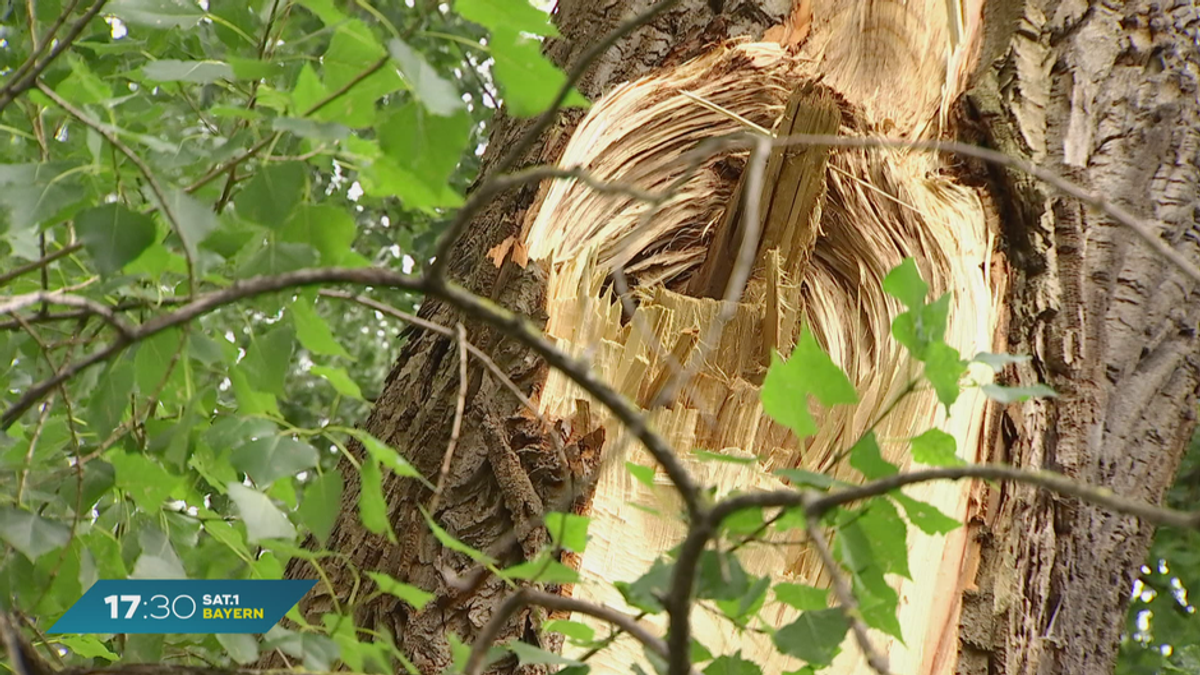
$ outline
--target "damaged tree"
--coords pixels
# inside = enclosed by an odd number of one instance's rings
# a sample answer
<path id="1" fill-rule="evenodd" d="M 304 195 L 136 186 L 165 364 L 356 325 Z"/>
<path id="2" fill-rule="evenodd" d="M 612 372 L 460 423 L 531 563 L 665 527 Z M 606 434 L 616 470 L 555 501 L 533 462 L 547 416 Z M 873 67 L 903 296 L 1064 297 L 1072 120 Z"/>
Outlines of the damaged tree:
<path id="1" fill-rule="evenodd" d="M 907 389 L 916 367 L 890 337 L 899 305 L 880 290 L 884 274 L 908 255 L 917 259 L 935 294 L 953 293 L 947 341 L 962 352 L 1009 351 L 1034 357 L 1004 373 L 1013 384 L 1054 386 L 1060 397 L 991 407 L 972 389 L 947 413 L 930 393 L 906 398 L 876 431 L 881 438 L 905 438 L 934 424 L 955 435 L 962 458 L 1050 470 L 1155 503 L 1170 480 L 1191 428 L 1198 382 L 1196 283 L 1112 220 L 1018 171 L 947 154 L 897 147 L 778 146 L 770 153 L 704 143 L 737 132 L 966 140 L 1034 161 L 1154 224 L 1160 238 L 1193 263 L 1200 260 L 1195 207 L 1200 196 L 1200 110 L 1191 9 L 1157 4 L 979 3 L 807 1 L 788 7 L 682 1 L 627 34 L 593 63 L 579 86 L 596 102 L 588 114 L 567 113 L 519 155 L 517 164 L 581 167 L 611 188 L 601 191 L 580 178 L 515 189 L 485 207 L 439 263 L 468 289 L 536 322 L 564 351 L 589 357 L 597 376 L 642 408 L 701 485 L 741 489 L 783 487 L 770 469 L 799 467 L 852 480 L 840 453 Z M 454 447 L 435 506 L 426 487 L 392 475 L 383 480 L 399 545 L 365 531 L 356 518 L 356 477 L 347 484 L 343 513 L 328 544 L 360 569 L 381 570 L 436 595 L 419 613 L 387 595 L 359 609 L 359 625 L 388 633 L 423 672 L 439 672 L 451 663 L 449 634 L 471 643 L 513 590 L 432 535 L 421 509 L 450 534 L 508 565 L 533 557 L 548 541 L 540 516 L 556 508 L 591 515 L 593 543 L 575 564 L 592 584 L 550 590 L 619 605 L 610 582 L 635 579 L 684 535 L 683 528 L 636 507 L 651 504 L 669 514 L 673 502 L 630 478 L 624 462 L 652 463 L 613 415 L 514 338 L 432 299 L 421 308 L 422 318 L 464 331 L 532 401 L 536 414 L 477 361 L 467 362 L 465 384 L 454 338 L 415 327 L 365 428 L 403 453 L 425 476 L 436 476 Z M 1110 671 L 1129 590 L 1153 528 L 1133 518 L 1026 488 L 927 483 L 913 493 L 969 525 L 951 535 L 910 539 L 911 579 L 898 587 L 905 641 L 873 635 L 896 673 Z M 758 393 L 773 352 L 789 354 L 805 324 L 850 376 L 862 403 L 821 412 L 819 434 L 802 443 L 766 416 Z M 563 1 L 556 10 L 562 37 L 547 49 L 560 64 L 577 64 L 590 43 L 651 5 L 631 0 L 608 5 Z M 829 581 L 809 546 L 753 548 L 746 567 L 820 585 Z M 499 121 L 483 163 L 485 180 L 531 126 L 508 118 Z M 537 641 L 541 613 L 528 607 L 513 614 L 494 638 Z M 641 650 L 620 640 L 591 664 L 598 672 L 625 671 Z M 689 462 L 693 448 L 759 457 L 758 466 Z M 771 673 L 794 667 L 763 642 L 742 649 Z M 697 610 L 694 629 L 713 647 L 739 643 Z M 850 646 L 832 667 L 838 672 L 863 672 L 866 656 Z M 350 592 L 354 572 L 348 566 L 329 569 L 334 587 Z M 333 606 L 334 598 L 317 594 L 301 608 L 314 618 Z M 884 443 L 884 457 L 903 465 L 905 447 Z M 288 574 L 310 578 L 308 564 L 296 561 Z M 463 400 L 461 430 L 452 423 Z"/>

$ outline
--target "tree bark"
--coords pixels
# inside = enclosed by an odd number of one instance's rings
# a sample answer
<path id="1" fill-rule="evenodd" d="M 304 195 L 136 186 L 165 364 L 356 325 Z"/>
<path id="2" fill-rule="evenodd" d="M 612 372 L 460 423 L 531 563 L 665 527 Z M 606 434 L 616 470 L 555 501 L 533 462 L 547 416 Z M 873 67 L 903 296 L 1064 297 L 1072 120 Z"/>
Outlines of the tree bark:
<path id="1" fill-rule="evenodd" d="M 1200 369 L 1197 285 L 1110 219 L 1020 174 L 982 167 L 993 180 L 992 193 L 1004 225 L 1004 245 L 1011 267 L 1008 350 L 1035 357 L 1010 373 L 1019 384 L 1050 383 L 1061 397 L 1010 405 L 1004 411 L 993 459 L 1031 468 L 1048 468 L 1130 497 L 1158 503 L 1171 482 L 1194 424 Z M 1190 5 L 1148 2 L 1032 2 L 990 5 L 983 69 L 961 112 L 974 139 L 1057 172 L 1151 223 L 1163 240 L 1194 262 L 1200 261 L 1200 52 L 1196 49 L 1197 15 Z M 1004 486 L 989 496 L 975 528 L 983 549 L 976 578 L 967 570 L 958 669 L 962 673 L 1111 673 L 1133 584 L 1146 553 L 1154 528 L 1090 505 L 1017 486 Z"/>

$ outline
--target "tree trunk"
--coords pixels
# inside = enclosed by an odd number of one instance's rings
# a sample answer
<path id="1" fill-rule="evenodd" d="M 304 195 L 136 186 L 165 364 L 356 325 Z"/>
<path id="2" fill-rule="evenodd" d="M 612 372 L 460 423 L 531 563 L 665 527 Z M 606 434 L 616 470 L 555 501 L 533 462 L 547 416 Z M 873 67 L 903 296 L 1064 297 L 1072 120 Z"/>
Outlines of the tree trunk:
<path id="1" fill-rule="evenodd" d="M 1004 244 L 1011 268 L 1008 350 L 1035 356 L 1012 374 L 1019 383 L 1047 382 L 1062 396 L 1007 406 L 992 459 L 1026 467 L 1051 469 L 1129 497 L 1157 503 L 1171 482 L 1194 424 L 1200 361 L 1196 328 L 1200 313 L 1196 283 L 1110 219 L 1017 173 L 992 169 L 993 193 L 1005 227 Z M 1196 49 L 1197 19 L 1194 7 L 1145 1 L 1117 3 L 1035 2 L 994 7 L 987 21 L 1016 29 L 991 43 L 976 85 L 962 108 L 979 141 L 1051 169 L 1154 225 L 1155 234 L 1194 263 L 1200 259 L 1200 102 L 1200 52 Z M 966 569 L 959 671 L 972 673 L 1111 673 L 1132 588 L 1153 534 L 1153 527 L 1075 500 L 1041 494 L 1026 487 L 1006 486 L 987 496 L 976 523 L 976 539 L 983 543 L 977 571 Z"/>
<path id="2" fill-rule="evenodd" d="M 1051 383 L 1061 398 L 1009 405 L 980 432 L 983 403 L 969 396 L 950 421 L 968 457 L 1057 470 L 1128 496 L 1157 501 L 1170 480 L 1191 428 L 1198 381 L 1196 285 L 1117 225 L 1022 175 L 977 165 L 958 166 L 954 181 L 928 155 L 865 151 L 830 154 L 827 184 L 799 222 L 815 228 L 790 250 L 768 231 L 748 294 L 760 304 L 746 311 L 750 338 L 726 332 L 716 352 L 740 363 L 734 383 L 715 388 L 715 416 L 731 430 L 757 432 L 732 444 L 785 465 L 834 471 L 824 450 L 865 427 L 862 419 L 823 418 L 827 434 L 803 451 L 755 410 L 763 356 L 772 348 L 787 352 L 804 317 L 841 364 L 862 363 L 852 378 L 861 385 L 892 375 L 876 392 L 876 409 L 886 403 L 907 364 L 881 343 L 887 330 L 870 324 L 871 344 L 859 344 L 844 320 L 818 321 L 824 304 L 836 308 L 878 292 L 878 270 L 925 250 L 934 288 L 956 291 L 961 350 L 997 344 L 1035 358 L 1009 374 L 1020 383 Z M 647 94 L 677 84 L 691 61 L 712 71 L 692 73 L 697 88 L 739 68 L 757 71 L 764 99 L 745 103 L 770 127 L 784 110 L 775 79 L 817 82 L 843 131 L 920 138 L 962 136 L 1050 167 L 1158 225 L 1166 240 L 1194 261 L 1200 258 L 1195 228 L 1200 138 L 1194 17 L 1187 8 L 1040 3 L 957 7 L 948 24 L 943 0 L 921 3 L 815 1 L 786 5 L 685 0 L 620 41 L 591 67 L 579 88 L 592 99 L 649 73 Z M 916 623 L 907 645 L 886 644 L 901 672 L 1102 672 L 1111 670 L 1131 582 L 1149 544 L 1150 528 L 1084 505 L 1021 488 L 951 487 L 928 492 L 955 515 L 970 518 L 970 534 L 914 543 L 912 556 L 929 564 L 904 592 Z M 457 538 L 509 565 L 532 556 L 546 541 L 537 519 L 547 510 L 592 511 L 599 496 L 572 494 L 573 486 L 598 480 L 623 436 L 617 425 L 584 403 L 521 344 L 432 300 L 422 306 L 420 316 L 447 326 L 463 321 L 467 334 L 548 415 L 549 430 L 476 360 L 468 363 L 463 429 L 433 519 Z M 469 559 L 438 544 L 420 513 L 431 494 L 412 480 L 384 477 L 398 545 L 364 531 L 357 520 L 357 472 L 349 471 L 342 512 L 329 543 L 353 564 L 325 570 L 346 599 L 357 570 L 379 570 L 436 594 L 419 614 L 388 595 L 360 608 L 359 625 L 388 632 L 423 672 L 439 672 L 450 664 L 449 633 L 469 643 L 512 591 Z M 528 185 L 498 198 L 473 223 L 452 251 L 451 274 L 471 290 L 527 317 L 575 349 L 586 343 L 565 315 L 564 272 L 550 264 L 564 230 L 573 226 L 571 193 Z M 412 328 L 366 429 L 402 452 L 426 477 L 439 475 L 460 393 L 458 349 L 451 338 Z M 556 16 L 562 36 L 547 48 L 557 63 L 570 65 L 613 26 L 651 6 L 647 0 L 561 1 Z M 697 314 L 713 283 L 680 285 L 661 275 L 644 289 L 642 309 Z M 621 391 L 650 408 L 658 366 L 636 354 L 627 330 L 614 349 L 629 359 L 611 372 L 632 382 Z M 719 223 L 745 159 L 731 155 L 705 168 L 715 181 L 696 217 Z M 521 158 L 521 165 L 558 162 L 584 114 L 570 111 Z M 806 59 L 792 62 L 783 51 L 721 45 L 728 38 L 761 35 L 782 22 Z M 884 228 L 901 228 L 894 247 L 861 255 L 852 248 L 868 209 Z M 501 116 L 484 158 L 482 181 L 529 125 Z M 905 409 L 893 433 L 944 422 L 928 399 Z M 498 636 L 537 642 L 537 614 L 522 610 Z M 610 335 L 620 332 L 621 312 L 589 295 L 587 312 L 608 312 Z M 858 184 L 908 198 L 863 205 Z M 332 608 L 332 599 L 311 594 L 300 606 L 310 617 Z M 783 561 L 795 572 L 821 579 L 801 552 Z M 998 222 L 1006 261 L 981 245 Z M 693 388 L 673 411 L 704 410 L 701 392 Z M 521 266 L 504 250 L 546 248 Z M 295 561 L 288 575 L 312 578 L 307 562 Z M 835 288 L 839 271 L 861 285 Z M 705 447 L 719 450 L 731 444 L 714 436 Z M 589 285 L 590 266 L 571 279 Z M 655 423 L 674 429 L 668 410 Z M 676 439 L 702 436 L 689 426 Z M 726 354 L 730 344 L 753 352 Z M 847 660 L 840 673 L 862 667 Z"/>

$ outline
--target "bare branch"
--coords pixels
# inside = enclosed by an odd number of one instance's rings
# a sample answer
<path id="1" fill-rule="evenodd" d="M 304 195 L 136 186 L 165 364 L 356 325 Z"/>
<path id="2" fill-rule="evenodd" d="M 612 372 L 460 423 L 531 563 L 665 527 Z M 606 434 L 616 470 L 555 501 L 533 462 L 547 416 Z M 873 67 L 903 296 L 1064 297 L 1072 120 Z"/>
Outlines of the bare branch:
<path id="1" fill-rule="evenodd" d="M 131 337 L 135 329 L 114 312 L 112 308 L 97 301 L 81 296 L 68 294 L 61 291 L 35 291 L 30 293 L 14 296 L 0 297 L 0 314 L 13 314 L 23 308 L 44 303 L 61 305 L 80 309 L 85 314 L 93 314 L 100 317 L 114 328 L 122 337 L 127 338 Z"/>
<path id="2" fill-rule="evenodd" d="M 810 490 L 784 490 L 749 493 L 728 498 L 712 508 L 712 517 L 719 522 L 738 510 L 760 507 L 805 507 L 808 514 L 820 516 L 835 507 L 882 495 L 904 486 L 937 480 L 956 480 L 971 478 L 1025 483 L 1056 493 L 1075 497 L 1117 513 L 1133 516 L 1152 524 L 1200 530 L 1200 512 L 1188 512 L 1154 506 L 1140 501 L 1117 496 L 1110 489 L 1092 486 L 1060 474 L 1042 470 L 1030 470 L 995 464 L 972 465 L 935 468 L 898 474 L 856 486 L 843 487 L 827 494 L 814 493 Z"/>
<path id="3" fill-rule="evenodd" d="M 468 385 L 467 354 L 467 342 L 465 328 L 460 321 L 456 326 L 456 335 L 458 347 L 459 363 L 459 385 L 451 434 L 445 450 L 436 485 L 427 508 L 428 513 L 435 513 L 444 487 L 445 480 L 450 471 L 454 455 L 461 431 L 466 401 Z"/>
<path id="4" fill-rule="evenodd" d="M 52 32 L 47 34 L 41 44 L 22 67 L 18 69 L 18 73 L 24 70 L 24 74 L 15 73 L 6 85 L 0 89 L 0 113 L 22 93 L 34 87 L 43 71 L 59 56 L 70 47 L 90 22 L 106 5 L 107 0 L 98 0 L 72 25 L 65 37 L 54 46 L 49 55 L 39 61 L 35 61 L 39 53 L 51 40 Z M 74 9 L 76 3 L 72 3 L 52 28 L 55 32 L 66 17 L 66 13 Z"/>
<path id="5" fill-rule="evenodd" d="M 485 655 L 509 619 L 524 606 L 534 605 L 557 611 L 575 612 L 599 619 L 615 626 L 633 637 L 660 657 L 668 658 L 667 647 L 663 640 L 653 635 L 631 616 L 607 606 L 524 587 L 512 595 L 499 607 L 481 631 L 474 642 L 464 671 L 465 675 L 477 675 L 483 671 Z"/>
<path id="6" fill-rule="evenodd" d="M 0 275 L 0 286 L 5 285 L 14 279 L 27 273 L 36 270 L 41 269 L 55 261 L 78 251 L 84 246 L 79 242 L 74 242 L 57 251 L 46 255 L 39 259 L 14 268 Z"/>

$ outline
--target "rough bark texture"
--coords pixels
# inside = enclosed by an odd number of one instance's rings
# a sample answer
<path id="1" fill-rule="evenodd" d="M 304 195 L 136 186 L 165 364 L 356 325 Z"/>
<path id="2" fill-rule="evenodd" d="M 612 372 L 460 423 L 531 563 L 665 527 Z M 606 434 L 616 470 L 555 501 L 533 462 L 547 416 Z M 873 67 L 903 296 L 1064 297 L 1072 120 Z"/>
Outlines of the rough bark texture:
<path id="1" fill-rule="evenodd" d="M 552 505 L 560 510 L 569 486 L 592 467 L 593 438 L 572 438 L 567 428 L 556 429 L 566 444 L 566 457 L 555 452 L 542 425 L 476 360 L 469 363 L 465 418 L 443 495 L 432 518 L 458 539 L 501 560 L 501 567 L 512 564 L 541 547 L 545 530 L 531 523 Z M 511 591 L 465 556 L 441 547 L 418 510 L 430 502 L 431 492 L 411 480 L 385 475 L 382 484 L 399 544 L 363 530 L 357 516 L 360 473 L 348 467 L 342 512 L 326 547 L 344 554 L 353 567 L 332 561 L 323 568 L 345 602 L 359 570 L 382 571 L 435 594 L 435 600 L 418 613 L 388 595 L 359 606 L 359 626 L 393 634 L 397 644 L 424 673 L 440 672 L 452 663 L 446 636 L 451 632 L 469 644 Z M 457 347 L 452 339 L 413 328 L 365 428 L 406 456 L 424 475 L 437 478 L 450 435 L 459 388 Z M 614 85 L 699 53 L 705 45 L 738 35 L 759 35 L 787 11 L 788 3 L 712 2 L 685 0 L 625 38 L 595 63 L 578 87 L 592 100 Z M 517 231 L 538 187 L 533 184 L 501 196 L 473 221 L 452 252 L 450 276 L 475 292 L 539 323 L 545 323 L 544 274 L 535 263 L 522 270 L 509 261 L 498 271 L 484 254 Z M 653 0 L 564 1 L 558 4 L 556 22 L 563 37 L 549 45 L 548 55 L 566 68 L 612 28 L 654 6 Z M 527 395 L 541 388 L 547 367 L 526 348 L 485 326 L 466 321 L 467 334 Z M 517 166 L 554 162 L 582 113 L 570 111 L 535 144 Z M 529 123 L 499 115 L 483 163 L 482 180 L 527 130 Z M 537 643 L 536 618 L 525 610 L 510 620 L 498 640 L 517 638 Z M 427 301 L 420 310 L 421 317 L 451 327 L 463 317 L 438 301 Z M 299 606 L 312 622 L 334 605 L 319 585 Z M 314 579 L 314 572 L 304 561 L 292 561 L 287 575 Z M 493 672 L 517 672 L 511 662 L 501 662 Z M 270 658 L 263 665 L 279 665 Z"/>
<path id="2" fill-rule="evenodd" d="M 1009 373 L 1019 383 L 1049 382 L 1061 397 L 1008 406 L 994 459 L 1032 468 L 1050 468 L 1129 497 L 1157 502 L 1170 482 L 1194 423 L 1196 394 L 1200 376 L 1197 285 L 1106 217 L 1012 172 L 991 171 L 1011 266 L 1009 351 L 1035 355 L 1032 362 Z M 1162 238 L 1194 261 L 1200 260 L 1200 56 L 1196 44 L 1200 18 L 1190 3 L 1150 1 L 1093 3 L 1034 0 L 1023 4 L 989 3 L 989 37 L 980 78 L 965 104 L 965 118 L 993 148 L 1024 155 L 1126 208 L 1154 226 Z M 964 596 L 959 673 L 1104 673 L 1112 670 L 1132 583 L 1147 551 L 1153 529 L 1137 520 L 1022 487 L 1006 487 L 993 494 L 979 530 L 983 552 L 975 587 Z"/>

